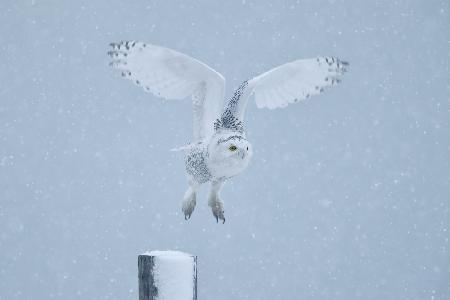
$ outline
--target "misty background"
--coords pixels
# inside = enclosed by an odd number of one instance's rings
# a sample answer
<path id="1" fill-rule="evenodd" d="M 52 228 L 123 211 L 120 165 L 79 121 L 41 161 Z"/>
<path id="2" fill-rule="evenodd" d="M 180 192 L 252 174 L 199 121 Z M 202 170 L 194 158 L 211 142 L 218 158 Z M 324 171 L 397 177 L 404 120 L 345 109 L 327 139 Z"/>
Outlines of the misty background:
<path id="1" fill-rule="evenodd" d="M 1 0 L 0 11 L 0 299 L 137 299 L 137 255 L 148 250 L 182 250 L 199 256 L 199 299 L 450 299 L 450 77 L 450 5 L 448 1 L 250 1 L 116 1 Z M 172 48 L 205 62 L 227 77 L 227 98 L 239 83 L 285 62 L 329 54 L 351 62 L 341 84 L 309 100 L 278 110 L 257 109 L 253 100 L 248 107 L 245 123 L 248 138 L 254 146 L 253 159 L 247 171 L 227 182 L 222 191 L 227 223 L 217 225 L 206 202 L 206 187 L 202 189 L 192 219 L 185 222 L 180 203 L 186 188 L 183 154 L 168 151 L 190 141 L 192 134 L 191 101 L 162 101 L 130 83 L 108 65 L 108 43 L 123 40 L 137 40 Z"/>

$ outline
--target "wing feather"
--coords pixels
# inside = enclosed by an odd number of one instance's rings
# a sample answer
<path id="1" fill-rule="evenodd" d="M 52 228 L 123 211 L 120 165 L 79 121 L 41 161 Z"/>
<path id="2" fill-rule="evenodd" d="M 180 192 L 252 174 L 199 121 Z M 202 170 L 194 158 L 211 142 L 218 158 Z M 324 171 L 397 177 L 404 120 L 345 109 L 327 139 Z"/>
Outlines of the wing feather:
<path id="1" fill-rule="evenodd" d="M 248 81 L 245 81 L 236 91 L 222 114 L 222 119 L 226 118 L 230 115 L 238 121 L 243 121 L 248 101 L 251 95 L 255 94 L 255 101 L 258 108 L 267 108 L 272 109 L 285 107 L 290 104 L 306 99 L 313 95 L 323 92 L 325 88 L 335 85 L 340 82 L 340 76 L 346 72 L 348 63 L 337 58 L 333 57 L 317 57 L 319 58 L 297 60 L 274 68 Z"/>
<path id="2" fill-rule="evenodd" d="M 194 110 L 194 140 L 198 140 L 212 135 L 214 128 L 214 120 L 219 117 L 222 109 L 225 80 L 222 75 L 205 64 L 186 55 L 170 49 L 140 42 L 128 41 L 111 44 L 112 50 L 107 53 L 113 58 L 110 65 L 121 71 L 122 76 L 140 86 L 146 91 L 166 99 L 182 99 L 192 96 Z"/>
<path id="3" fill-rule="evenodd" d="M 254 86 L 253 90 L 257 107 L 261 108 L 265 107 L 273 109 L 274 108 L 284 107 L 290 103 L 299 101 L 320 93 L 327 87 L 337 84 L 341 75 L 346 71 L 347 63 L 336 58 L 332 57 L 321 57 L 314 59 L 303 59 L 282 65 L 258 76 L 249 81 L 249 86 Z M 276 91 L 275 95 L 267 91 Z"/>

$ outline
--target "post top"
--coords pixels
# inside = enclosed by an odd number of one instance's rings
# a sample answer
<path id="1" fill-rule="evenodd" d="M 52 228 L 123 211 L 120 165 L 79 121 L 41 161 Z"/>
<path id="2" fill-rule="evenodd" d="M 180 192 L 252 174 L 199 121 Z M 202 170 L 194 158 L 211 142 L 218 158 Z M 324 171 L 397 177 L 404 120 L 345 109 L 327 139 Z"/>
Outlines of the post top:
<path id="1" fill-rule="evenodd" d="M 156 250 L 152 251 L 148 251 L 140 255 L 148 256 L 165 258 L 170 259 L 183 259 L 190 258 L 194 257 L 194 255 L 187 253 L 179 251 L 167 250 L 163 251 L 159 250 Z"/>

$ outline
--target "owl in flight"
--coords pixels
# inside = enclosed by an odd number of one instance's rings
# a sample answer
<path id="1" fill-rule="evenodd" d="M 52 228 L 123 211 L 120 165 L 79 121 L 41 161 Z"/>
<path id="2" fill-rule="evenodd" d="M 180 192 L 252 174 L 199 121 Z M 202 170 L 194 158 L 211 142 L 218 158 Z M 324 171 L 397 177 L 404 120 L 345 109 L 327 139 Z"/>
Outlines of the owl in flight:
<path id="1" fill-rule="evenodd" d="M 244 171 L 248 165 L 252 156 L 252 147 L 245 134 L 243 121 L 248 101 L 253 93 L 257 108 L 281 108 L 322 92 L 325 87 L 335 85 L 340 82 L 339 78 L 346 70 L 348 63 L 333 57 L 321 57 L 297 60 L 277 67 L 242 83 L 223 109 L 225 82 L 224 77 L 207 65 L 182 53 L 162 47 L 135 41 L 123 41 L 110 44 L 112 48 L 108 53 L 112 58 L 111 66 L 121 71 L 121 75 L 155 95 L 167 99 L 183 99 L 191 96 L 193 107 L 193 139 L 190 144 L 179 149 L 185 150 L 185 163 L 189 186 L 184 196 L 182 210 L 186 219 L 190 218 L 196 205 L 196 193 L 201 183 L 212 182 L 208 198 L 208 203 L 216 220 L 225 222 L 223 202 L 219 198 L 220 189 L 226 180 Z"/>

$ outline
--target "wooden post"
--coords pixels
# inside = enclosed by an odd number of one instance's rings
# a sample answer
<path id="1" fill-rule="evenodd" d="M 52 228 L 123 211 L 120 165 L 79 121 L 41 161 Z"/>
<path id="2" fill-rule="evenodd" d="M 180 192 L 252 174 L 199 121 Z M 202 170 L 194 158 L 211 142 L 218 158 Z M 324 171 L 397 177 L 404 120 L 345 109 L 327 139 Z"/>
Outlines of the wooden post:
<path id="1" fill-rule="evenodd" d="M 138 265 L 139 287 L 139 300 L 155 300 L 157 296 L 157 289 L 155 285 L 153 274 L 154 262 L 154 257 L 147 255 L 138 255 Z"/>
<path id="2" fill-rule="evenodd" d="M 176 251 L 153 251 L 138 256 L 139 295 L 139 300 L 197 300 L 197 257 L 192 255 Z"/>

